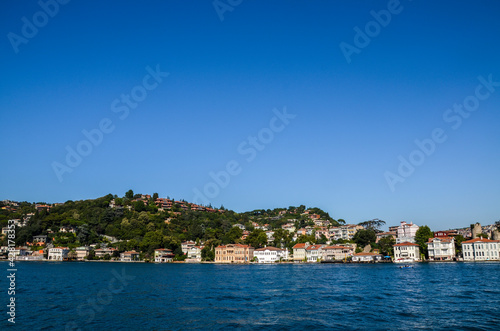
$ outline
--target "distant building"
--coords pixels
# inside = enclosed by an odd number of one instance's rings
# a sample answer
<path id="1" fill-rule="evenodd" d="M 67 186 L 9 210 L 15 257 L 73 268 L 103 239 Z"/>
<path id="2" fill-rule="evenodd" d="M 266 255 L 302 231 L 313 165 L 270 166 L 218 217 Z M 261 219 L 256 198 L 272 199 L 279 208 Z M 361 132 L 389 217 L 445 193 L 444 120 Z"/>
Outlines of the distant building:
<path id="1" fill-rule="evenodd" d="M 248 263 L 253 259 L 254 255 L 254 248 L 250 246 L 246 245 L 236 244 L 227 244 L 229 245 L 219 246 L 215 248 L 215 263 Z"/>
<path id="2" fill-rule="evenodd" d="M 237 227 L 241 229 L 241 230 L 245 230 L 245 226 L 241 224 L 237 223 L 238 224 L 234 224 L 233 227 Z"/>
<path id="3" fill-rule="evenodd" d="M 188 254 L 189 250 L 197 244 L 193 241 L 186 241 L 181 243 L 181 249 L 184 255 Z"/>
<path id="4" fill-rule="evenodd" d="M 262 248 L 256 249 L 254 251 L 254 257 L 256 257 L 258 263 L 273 263 L 277 262 L 281 260 L 288 260 L 288 250 L 274 247 L 266 247 Z"/>
<path id="5" fill-rule="evenodd" d="M 174 257 L 175 257 L 175 254 L 173 254 L 172 250 L 163 248 L 161 249 L 156 249 L 154 252 L 154 256 L 155 262 L 160 263 L 172 262 Z"/>
<path id="6" fill-rule="evenodd" d="M 383 259 L 383 255 L 378 253 L 372 252 L 360 252 L 362 253 L 357 253 L 352 256 L 352 261 L 355 262 L 377 262 Z"/>
<path id="7" fill-rule="evenodd" d="M 99 258 L 102 258 L 105 257 L 108 253 L 111 257 L 115 251 L 116 252 L 118 251 L 114 248 L 102 248 L 100 249 L 96 249 L 95 252 L 95 256 Z"/>
<path id="8" fill-rule="evenodd" d="M 430 238 L 427 244 L 428 246 L 428 252 L 429 260 L 438 261 L 452 260 L 456 258 L 455 245 L 455 239 L 452 237 L 448 237 L 440 236 L 438 237 Z"/>
<path id="9" fill-rule="evenodd" d="M 394 262 L 411 262 L 418 261 L 420 260 L 420 256 L 419 245 L 409 242 L 405 242 L 403 243 L 399 243 L 393 246 L 394 250 L 394 253 L 395 257 Z"/>
<path id="10" fill-rule="evenodd" d="M 376 243 L 378 243 L 382 238 L 389 237 L 395 240 L 396 240 L 397 234 L 397 232 L 393 232 L 389 231 L 390 232 L 381 232 L 376 234 Z"/>
<path id="11" fill-rule="evenodd" d="M 85 260 L 88 255 L 90 251 L 90 247 L 86 246 L 80 246 L 82 247 L 77 247 L 75 250 L 76 254 L 76 258 L 78 261 L 82 261 Z"/>
<path id="12" fill-rule="evenodd" d="M 306 247 L 310 244 L 308 243 L 299 243 L 295 245 L 294 245 L 292 249 L 293 249 L 293 261 L 296 262 L 301 262 L 305 261 L 306 257 Z"/>
<path id="13" fill-rule="evenodd" d="M 397 244 L 407 242 L 414 243 L 415 241 L 415 235 L 419 228 L 419 226 L 412 223 L 413 222 L 407 223 L 403 220 L 400 225 L 397 229 L 397 235 L 396 242 Z"/>
<path id="14" fill-rule="evenodd" d="M 33 243 L 37 243 L 46 244 L 48 242 L 48 238 L 47 235 L 36 235 L 38 236 L 33 236 Z"/>
<path id="15" fill-rule="evenodd" d="M 308 262 L 315 263 L 321 261 L 323 256 L 323 252 L 322 248 L 327 245 L 322 245 L 316 244 L 314 245 L 310 245 L 305 248 L 306 254 L 306 261 Z"/>
<path id="16" fill-rule="evenodd" d="M 139 261 L 140 260 L 139 255 L 140 257 L 140 253 L 134 250 L 130 251 L 127 251 L 120 254 L 120 261 L 125 262 Z"/>
<path id="17" fill-rule="evenodd" d="M 201 252 L 204 247 L 205 246 L 194 246 L 190 247 L 186 254 L 188 259 L 192 259 L 197 261 L 201 261 Z"/>
<path id="18" fill-rule="evenodd" d="M 48 260 L 58 261 L 62 261 L 68 257 L 69 249 L 68 247 L 56 247 L 54 248 L 50 248 L 48 254 Z"/>
<path id="19" fill-rule="evenodd" d="M 462 249 L 463 257 L 464 261 L 475 261 L 496 260 L 500 260 L 500 241 L 481 238 L 476 238 L 471 240 L 465 241 L 462 242 Z"/>
<path id="20" fill-rule="evenodd" d="M 322 249 L 323 253 L 323 259 L 324 261 L 328 261 L 343 260 L 354 255 L 354 248 L 349 246 L 337 245 L 333 245 L 331 246 L 327 246 Z"/>

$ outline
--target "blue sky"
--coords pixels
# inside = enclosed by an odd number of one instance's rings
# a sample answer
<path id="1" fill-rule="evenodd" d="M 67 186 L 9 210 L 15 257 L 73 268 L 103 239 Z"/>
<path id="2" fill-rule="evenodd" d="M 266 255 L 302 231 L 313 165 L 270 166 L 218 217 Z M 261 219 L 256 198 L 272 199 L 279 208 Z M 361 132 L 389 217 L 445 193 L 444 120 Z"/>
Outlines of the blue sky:
<path id="1" fill-rule="evenodd" d="M 94 198 L 110 193 L 121 195 L 130 188 L 139 193 L 153 193 L 193 201 L 196 190 L 217 186 L 217 191 L 206 201 L 238 211 L 306 204 L 324 209 L 334 218 L 343 218 L 352 224 L 379 217 L 391 225 L 406 219 L 435 230 L 466 226 L 477 221 L 488 225 L 500 219 L 500 130 L 500 86 L 481 87 L 482 101 L 474 96 L 482 78 L 500 82 L 498 1 L 404 1 L 397 5 L 388 1 L 244 1 L 222 13 L 222 21 L 212 1 L 157 1 L 85 2 L 76 0 L 50 8 L 53 17 L 47 15 L 36 1 L 2 1 L 0 13 L 0 127 L 2 158 L 0 169 L 0 199 L 57 202 Z M 242 144 L 249 148 L 249 137 L 268 134 L 271 119 L 284 109 L 295 116 L 249 161 L 237 148 Z M 412 173 L 404 178 L 398 171 L 400 155 L 407 160 L 417 148 L 415 141 L 431 138 L 434 129 L 441 129 L 447 140 L 435 144 L 435 149 L 419 160 Z M 91 144 L 81 130 L 96 130 L 104 119 L 112 128 L 74 168 L 66 163 L 67 147 L 75 150 Z M 460 127 L 454 130 L 452 118 L 445 119 L 447 110 L 470 100 L 475 110 L 466 112 Z M 113 112 L 112 103 L 133 91 L 141 101 L 121 119 L 122 112 Z M 369 35 L 369 45 L 361 45 L 348 61 L 340 48 L 341 42 L 355 47 L 356 27 Z M 239 163 L 237 175 L 229 175 L 229 184 L 217 184 L 209 174 L 223 172 L 231 161 Z M 390 22 L 381 26 L 370 12 L 392 9 Z M 169 73 L 155 82 L 146 68 Z M 402 179 L 389 186 L 386 176 L 388 171 Z M 71 169 L 56 174 L 54 163 Z M 35 21 L 36 34 L 24 25 Z M 155 87 L 145 91 L 143 79 Z"/>

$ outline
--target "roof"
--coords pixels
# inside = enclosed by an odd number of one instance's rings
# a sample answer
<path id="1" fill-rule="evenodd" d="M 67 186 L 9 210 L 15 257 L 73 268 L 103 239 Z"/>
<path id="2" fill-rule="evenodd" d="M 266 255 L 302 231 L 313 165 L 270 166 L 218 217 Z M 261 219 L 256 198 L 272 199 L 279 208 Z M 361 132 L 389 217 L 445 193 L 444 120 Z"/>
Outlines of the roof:
<path id="1" fill-rule="evenodd" d="M 357 253 L 353 255 L 355 256 L 373 256 L 382 255 L 382 254 L 371 252 L 360 252 L 362 253 Z"/>
<path id="2" fill-rule="evenodd" d="M 493 240 L 482 238 L 476 238 L 471 240 L 465 241 L 463 241 L 462 244 L 467 243 L 474 243 L 478 242 L 483 243 L 500 243 L 500 240 Z"/>
<path id="3" fill-rule="evenodd" d="M 352 247 L 337 245 L 334 245 L 330 246 L 324 247 L 325 251 L 327 249 L 352 249 Z"/>
<path id="4" fill-rule="evenodd" d="M 254 250 L 257 251 L 267 251 L 265 250 L 274 251 L 282 251 L 284 250 L 279 248 L 268 246 L 270 247 L 265 247 Z"/>
<path id="5" fill-rule="evenodd" d="M 295 245 L 291 248 L 296 249 L 305 249 L 305 245 L 307 244 L 304 243 L 300 243 Z"/>
<path id="6" fill-rule="evenodd" d="M 428 242 L 430 242 L 428 243 L 435 241 L 433 240 L 445 242 L 450 242 L 455 239 L 451 237 L 432 237 L 434 238 L 429 238 Z"/>
<path id="7" fill-rule="evenodd" d="M 311 245 L 307 247 L 306 250 L 317 250 L 322 248 L 322 245 Z"/>
<path id="8" fill-rule="evenodd" d="M 402 243 L 393 245 L 393 247 L 408 246 L 420 246 L 417 244 L 408 242 L 404 242 Z"/>

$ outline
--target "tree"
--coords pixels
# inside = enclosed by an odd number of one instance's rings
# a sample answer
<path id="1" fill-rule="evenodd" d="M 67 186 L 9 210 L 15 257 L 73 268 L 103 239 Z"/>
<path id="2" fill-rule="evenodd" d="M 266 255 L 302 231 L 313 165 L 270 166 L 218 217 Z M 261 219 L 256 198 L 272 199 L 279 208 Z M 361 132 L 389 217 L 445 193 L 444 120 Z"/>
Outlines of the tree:
<path id="1" fill-rule="evenodd" d="M 381 253 L 389 256 L 393 256 L 393 246 L 396 243 L 394 238 L 390 236 L 386 236 L 386 237 L 381 238 L 378 243 Z"/>
<path id="2" fill-rule="evenodd" d="M 363 226 L 365 229 L 370 230 L 374 230 L 374 231 L 378 230 L 381 226 L 386 224 L 386 222 L 382 220 L 378 219 L 373 219 L 371 220 L 359 223 L 358 225 Z"/>
<path id="3" fill-rule="evenodd" d="M 462 247 L 461 243 L 466 240 L 465 239 L 463 236 L 464 235 L 459 235 L 455 236 L 455 249 L 457 256 L 461 255 L 462 253 Z"/>
<path id="4" fill-rule="evenodd" d="M 376 239 L 376 235 L 374 230 L 362 229 L 363 230 L 358 230 L 353 237 L 353 241 L 359 246 L 357 247 L 364 247 L 369 244 L 371 243 L 375 243 Z"/>
<path id="5" fill-rule="evenodd" d="M 134 194 L 134 193 L 132 189 L 131 189 L 125 193 L 125 196 L 126 198 L 131 200 L 132 198 L 133 200 Z"/>
<path id="6" fill-rule="evenodd" d="M 251 246 L 255 248 L 260 248 L 267 244 L 267 236 L 265 232 L 261 229 L 257 229 L 250 233 L 246 239 L 246 243 Z"/>
<path id="7" fill-rule="evenodd" d="M 214 261 L 215 257 L 215 252 L 208 246 L 206 246 L 202 249 L 201 254 L 202 261 Z"/>
<path id="8" fill-rule="evenodd" d="M 153 201 L 157 201 L 155 200 L 159 198 L 159 197 L 158 193 L 154 193 L 152 197 Z"/>
<path id="9" fill-rule="evenodd" d="M 420 246 L 420 250 L 421 254 L 424 254 L 426 258 L 428 257 L 427 244 L 428 240 L 434 236 L 433 232 L 431 231 L 429 227 L 425 225 L 426 226 L 421 226 L 417 231 L 415 237 L 415 242 Z"/>

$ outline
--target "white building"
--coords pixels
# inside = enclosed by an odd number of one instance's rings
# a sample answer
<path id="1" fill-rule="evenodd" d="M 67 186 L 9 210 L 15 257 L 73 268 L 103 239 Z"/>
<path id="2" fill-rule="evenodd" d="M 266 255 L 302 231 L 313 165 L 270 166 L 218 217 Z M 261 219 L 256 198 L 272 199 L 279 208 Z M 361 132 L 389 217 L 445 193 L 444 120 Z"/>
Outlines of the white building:
<path id="1" fill-rule="evenodd" d="M 168 249 L 156 249 L 154 252 L 154 254 L 155 262 L 160 263 L 172 262 L 175 255 L 173 254 L 172 250 Z"/>
<path id="2" fill-rule="evenodd" d="M 428 246 L 428 252 L 429 260 L 440 261 L 448 260 L 452 260 L 456 257 L 455 246 L 455 241 L 453 237 L 433 237 L 435 238 L 430 238 L 427 244 Z"/>
<path id="3" fill-rule="evenodd" d="M 409 242 L 405 242 L 403 243 L 396 244 L 392 247 L 394 248 L 394 253 L 395 257 L 394 262 L 398 263 L 402 263 L 413 262 L 420 260 L 419 245 Z"/>
<path id="4" fill-rule="evenodd" d="M 362 253 L 357 253 L 352 256 L 352 261 L 355 262 L 377 262 L 381 260 L 382 260 L 383 257 L 382 254 L 380 254 L 372 252 L 360 252 Z"/>
<path id="5" fill-rule="evenodd" d="M 306 253 L 306 258 L 307 262 L 311 262 L 315 263 L 321 261 L 323 257 L 323 252 L 322 247 L 325 245 L 310 245 L 305 248 Z"/>
<path id="6" fill-rule="evenodd" d="M 181 247 L 183 254 L 188 254 L 189 250 L 196 245 L 196 243 L 192 241 L 186 241 L 181 243 Z"/>
<path id="7" fill-rule="evenodd" d="M 198 261 L 201 261 L 201 252 L 203 248 L 203 246 L 193 246 L 189 248 L 187 252 L 187 258 L 190 259 L 194 259 Z"/>
<path id="8" fill-rule="evenodd" d="M 397 235 L 396 242 L 397 244 L 406 242 L 413 243 L 415 242 L 415 235 L 419 228 L 419 226 L 411 222 L 409 223 L 404 222 L 406 221 L 402 221 L 400 225 L 398 226 L 397 231 Z"/>
<path id="9" fill-rule="evenodd" d="M 257 262 L 260 263 L 273 263 L 278 262 L 281 260 L 288 260 L 288 250 L 286 249 L 282 249 L 274 247 L 265 247 L 263 248 L 255 249 L 254 252 L 254 257 L 257 258 Z"/>
<path id="10" fill-rule="evenodd" d="M 282 225 L 282 229 L 286 230 L 292 233 L 295 232 L 296 228 L 295 229 L 295 224 L 293 223 L 289 223 Z"/>
<path id="11" fill-rule="evenodd" d="M 357 225 L 351 225 L 347 224 L 349 225 L 345 225 L 338 227 L 331 227 L 329 230 L 329 238 L 333 240 L 340 240 L 338 239 L 347 240 L 352 240 L 352 239 L 358 230 L 365 229 L 361 226 Z"/>
<path id="12" fill-rule="evenodd" d="M 500 241 L 481 238 L 474 239 L 462 242 L 462 249 L 463 257 L 465 261 L 477 261 L 496 260 L 500 260 Z"/>
<path id="13" fill-rule="evenodd" d="M 69 248 L 65 247 L 57 247 L 53 248 L 50 248 L 48 254 L 48 260 L 61 261 L 66 258 L 67 258 L 69 252 Z"/>

